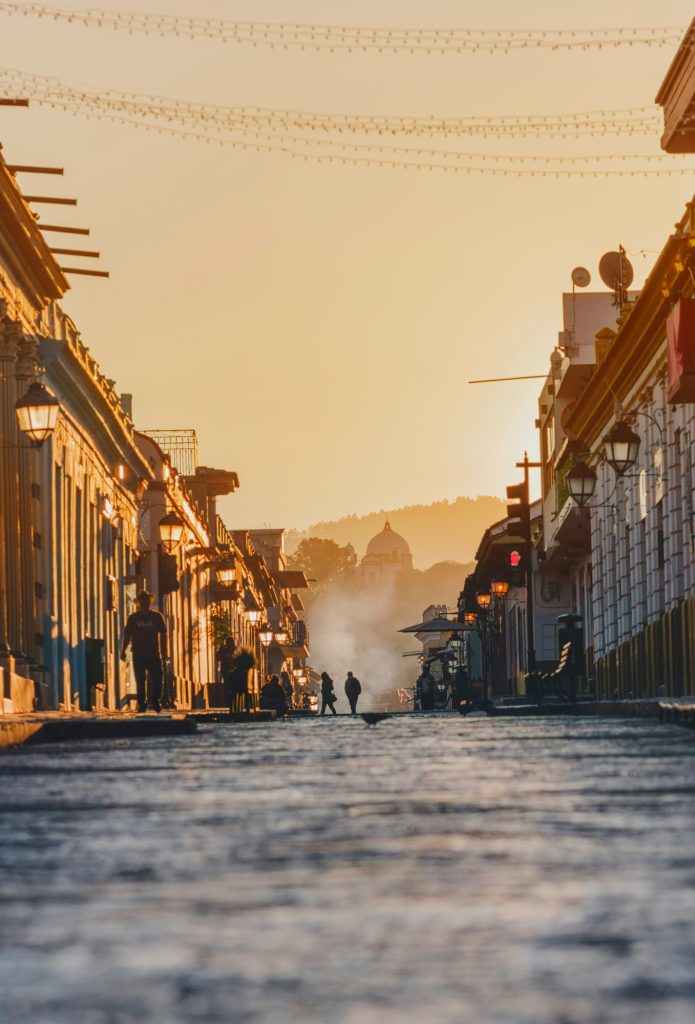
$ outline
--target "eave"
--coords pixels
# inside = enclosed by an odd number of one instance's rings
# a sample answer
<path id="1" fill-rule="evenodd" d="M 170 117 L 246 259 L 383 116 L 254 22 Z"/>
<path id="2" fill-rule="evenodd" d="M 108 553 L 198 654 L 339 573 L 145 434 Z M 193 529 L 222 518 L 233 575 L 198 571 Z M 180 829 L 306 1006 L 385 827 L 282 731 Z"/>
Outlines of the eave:
<path id="1" fill-rule="evenodd" d="M 665 128 L 661 141 L 662 148 L 669 153 L 695 153 L 695 19 L 693 19 L 668 70 L 657 96 L 655 102 L 663 107 Z"/>
<path id="2" fill-rule="evenodd" d="M 38 226 L 32 210 L 24 199 L 15 179 L 0 155 L 0 260 L 6 267 L 13 282 L 37 310 L 43 309 L 49 302 L 59 300 L 71 286 L 50 250 Z"/>

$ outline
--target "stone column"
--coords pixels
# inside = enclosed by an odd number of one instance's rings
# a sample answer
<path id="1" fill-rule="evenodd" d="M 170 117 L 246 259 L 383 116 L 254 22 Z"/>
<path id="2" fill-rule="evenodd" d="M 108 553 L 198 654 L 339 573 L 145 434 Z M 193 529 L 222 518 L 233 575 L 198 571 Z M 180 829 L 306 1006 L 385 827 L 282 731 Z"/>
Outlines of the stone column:
<path id="1" fill-rule="evenodd" d="M 22 649 L 33 666 L 36 662 L 36 634 L 40 631 L 37 615 L 38 600 L 35 590 L 36 575 L 34 562 L 36 549 L 34 545 L 35 518 L 33 492 L 36 482 L 36 466 L 39 453 L 27 438 L 22 437 L 20 441 L 19 458 L 19 503 L 20 539 L 20 563 L 22 598 Z M 30 384 L 37 379 L 39 366 L 37 339 L 20 333 L 19 338 L 17 369 L 17 386 L 18 396 L 24 395 Z"/>
<path id="2" fill-rule="evenodd" d="M 3 302 L 0 306 L 0 372 L 2 392 L 0 406 L 1 463 L 0 484 L 0 503 L 3 519 L 3 558 L 1 567 L 3 596 L 2 608 L 4 635 L 1 639 L 9 646 L 14 655 L 22 652 L 22 609 L 20 571 L 20 532 L 18 507 L 20 438 L 16 420 L 15 405 L 18 395 L 17 389 L 16 364 L 22 332 L 19 324 L 6 316 L 7 308 Z"/>

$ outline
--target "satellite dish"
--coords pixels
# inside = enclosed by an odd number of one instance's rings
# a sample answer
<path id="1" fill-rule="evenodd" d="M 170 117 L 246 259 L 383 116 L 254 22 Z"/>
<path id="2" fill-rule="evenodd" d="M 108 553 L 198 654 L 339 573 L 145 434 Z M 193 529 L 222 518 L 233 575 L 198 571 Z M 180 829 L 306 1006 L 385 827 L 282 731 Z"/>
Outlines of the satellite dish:
<path id="1" fill-rule="evenodd" d="M 634 273 L 632 266 L 627 258 L 623 253 L 616 251 L 609 251 L 602 256 L 599 263 L 599 273 L 602 280 L 610 289 L 617 292 L 626 290 L 633 281 Z"/>
<path id="2" fill-rule="evenodd" d="M 575 268 L 574 268 L 571 274 L 571 279 L 574 285 L 581 288 L 587 287 L 591 281 L 591 276 L 589 272 L 586 268 L 580 266 Z"/>

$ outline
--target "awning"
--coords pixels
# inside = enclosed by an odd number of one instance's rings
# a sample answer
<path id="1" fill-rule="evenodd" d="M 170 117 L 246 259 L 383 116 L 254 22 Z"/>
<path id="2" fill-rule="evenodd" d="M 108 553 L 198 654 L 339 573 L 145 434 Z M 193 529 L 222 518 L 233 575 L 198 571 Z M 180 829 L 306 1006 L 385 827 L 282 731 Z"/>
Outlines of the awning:
<path id="1" fill-rule="evenodd" d="M 308 588 L 308 581 L 303 571 L 297 570 L 280 570 L 282 571 L 273 572 L 272 576 L 277 585 L 281 588 L 294 589 Z"/>
<path id="2" fill-rule="evenodd" d="M 398 631 L 404 633 L 436 633 L 455 632 L 470 631 L 470 627 L 463 623 L 441 617 L 437 617 L 419 624 L 407 627 Z"/>

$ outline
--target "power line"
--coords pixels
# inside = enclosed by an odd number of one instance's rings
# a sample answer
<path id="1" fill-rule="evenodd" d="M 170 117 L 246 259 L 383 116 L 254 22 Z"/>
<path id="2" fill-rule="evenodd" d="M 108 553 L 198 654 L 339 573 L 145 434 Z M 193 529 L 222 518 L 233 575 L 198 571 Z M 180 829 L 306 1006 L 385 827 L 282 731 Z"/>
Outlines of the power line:
<path id="1" fill-rule="evenodd" d="M 205 39 L 264 47 L 321 51 L 403 53 L 421 54 L 476 53 L 500 54 L 523 50 L 572 50 L 677 45 L 685 29 L 674 26 L 575 28 L 429 28 L 340 26 L 312 23 L 262 22 L 147 13 L 134 11 L 126 12 L 95 8 L 78 10 L 31 2 L 11 2 L 0 2 L 0 12 L 10 16 L 23 15 L 88 27 L 194 39 Z"/>

